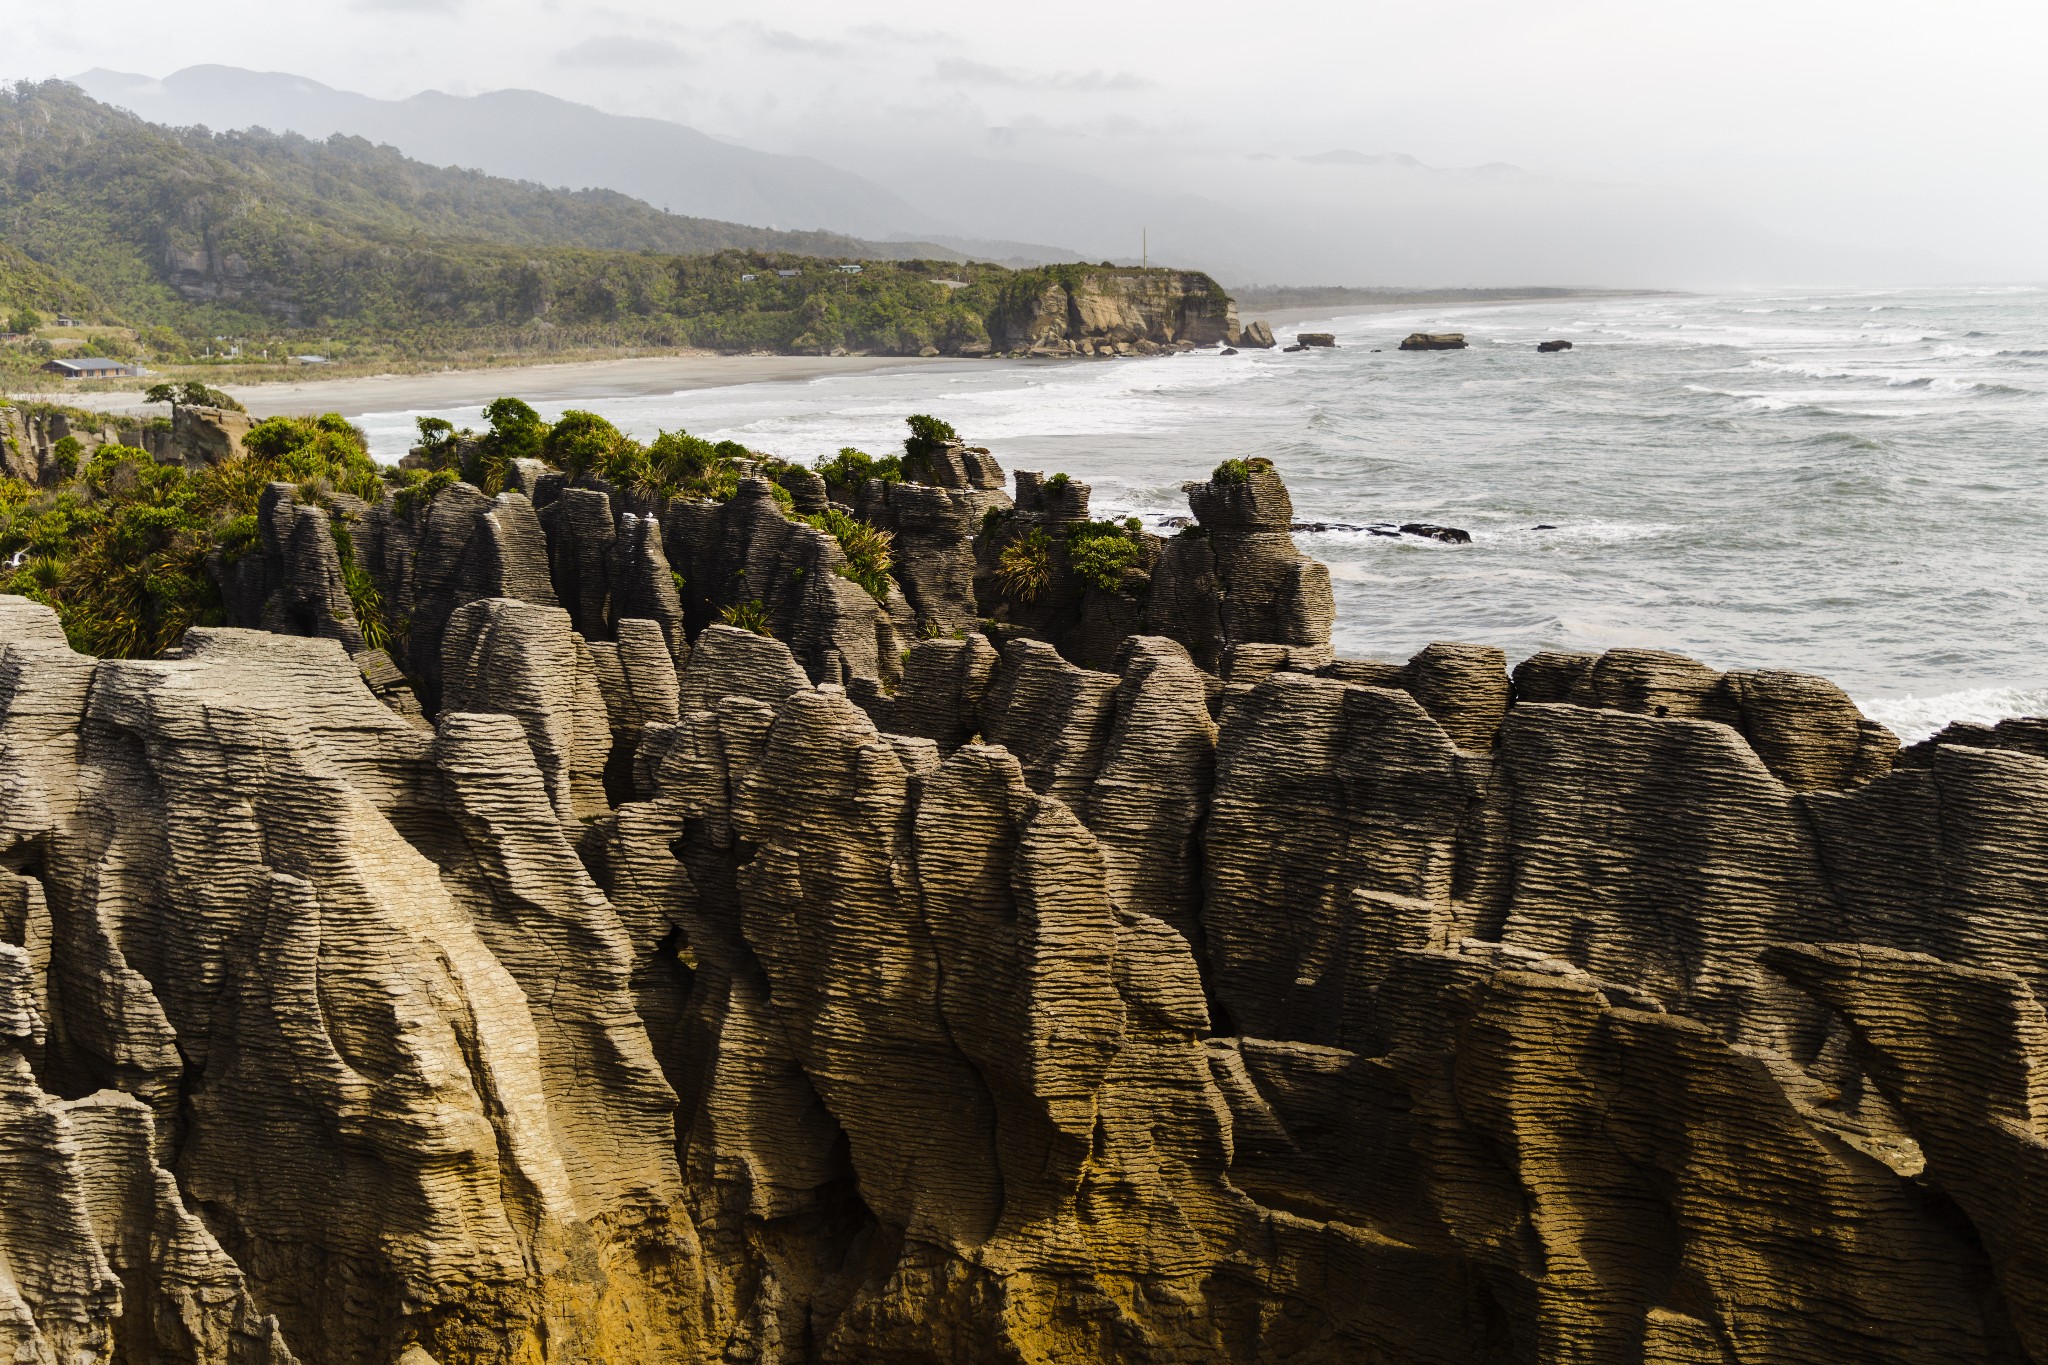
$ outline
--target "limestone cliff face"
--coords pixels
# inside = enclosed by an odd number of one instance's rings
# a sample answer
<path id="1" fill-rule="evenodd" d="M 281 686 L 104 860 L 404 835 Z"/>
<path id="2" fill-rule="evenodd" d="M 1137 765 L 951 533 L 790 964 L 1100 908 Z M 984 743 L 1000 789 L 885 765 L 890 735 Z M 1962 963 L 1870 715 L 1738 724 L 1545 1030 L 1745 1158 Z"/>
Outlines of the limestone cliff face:
<path id="1" fill-rule="evenodd" d="M 990 334 L 998 350 L 1065 354 L 1123 347 L 1125 354 L 1142 342 L 1147 352 L 1181 343 L 1208 345 L 1235 339 L 1241 333 L 1234 303 L 1208 276 L 1199 272 L 1120 269 L 1109 267 L 1060 267 L 1019 275 L 1016 287 L 988 320 Z"/>
<path id="2" fill-rule="evenodd" d="M 556 1362 L 1686 1362 L 2022 1362 L 2048 1359 L 2048 958 L 2038 914 L 2048 867 L 2048 750 L 2037 722 L 1951 732 L 1905 753 L 1824 680 L 1783 672 L 1717 672 L 1674 654 L 1541 655 L 1516 667 L 1484 646 L 1437 644 L 1403 663 L 1332 657 L 1318 569 L 1286 540 L 1285 488 L 1259 470 L 1189 488 L 1204 534 L 1172 542 L 1148 571 L 1151 629 L 1124 632 L 1101 668 L 1072 657 L 1072 614 L 887 645 L 888 608 L 832 571 L 837 546 L 753 487 L 731 502 L 616 514 L 603 489 L 446 490 L 428 507 L 347 509 L 357 561 L 408 602 L 423 708 L 381 688 L 330 597 L 328 517 L 276 494 L 250 596 L 274 628 L 194 629 L 173 657 L 140 663 L 76 655 L 45 607 L 0 597 L 0 1350 L 12 1361 L 546 1365 Z M 745 572 L 775 635 L 725 625 L 674 589 Z M 926 614 L 960 590 L 963 545 L 936 529 L 906 574 Z M 1083 495 L 1020 479 L 1017 517 L 1056 530 Z M 859 593 L 865 615 L 797 584 L 797 567 Z"/>
<path id="3" fill-rule="evenodd" d="M 100 445 L 121 444 L 145 450 L 159 461 L 197 467 L 242 454 L 241 440 L 254 423 L 244 412 L 178 404 L 168 417 L 145 421 L 129 416 L 97 416 L 89 423 L 73 420 L 78 415 L 35 404 L 19 406 L 0 400 L 0 474 L 30 483 L 57 482 L 70 475 L 56 461 L 56 444 L 69 436 L 79 444 L 78 464 L 82 466 Z"/>

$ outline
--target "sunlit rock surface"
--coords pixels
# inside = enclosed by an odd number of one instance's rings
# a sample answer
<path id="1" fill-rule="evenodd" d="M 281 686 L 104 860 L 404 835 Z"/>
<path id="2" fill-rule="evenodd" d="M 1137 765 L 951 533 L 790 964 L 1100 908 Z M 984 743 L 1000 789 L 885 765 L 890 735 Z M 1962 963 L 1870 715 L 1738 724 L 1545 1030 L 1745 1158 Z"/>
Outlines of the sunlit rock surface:
<path id="1" fill-rule="evenodd" d="M 197 629 L 160 661 L 78 656 L 45 606 L 0 597 L 0 1358 L 20 1362 L 907 1362 L 2019 1362 L 2048 1359 L 2048 749 L 2029 722 L 1951 731 L 1905 753 L 1827 682 L 1787 672 L 1720 672 L 1652 650 L 1508 661 L 1482 646 L 1436 644 L 1405 663 L 1332 657 L 1326 574 L 1292 548 L 1284 487 L 1256 467 L 1190 489 L 1203 534 L 1170 542 L 1151 572 L 1151 606 L 1095 669 L 1030 629 L 909 634 L 973 590 L 951 531 L 901 615 L 833 571 L 836 546 L 754 486 L 732 502 L 627 518 L 598 491 L 443 492 L 427 507 L 369 509 L 354 551 L 410 609 L 409 692 L 380 689 L 333 591 L 334 544 L 283 495 L 250 592 L 276 629 Z M 743 571 L 779 639 L 724 623 L 672 581 Z"/>

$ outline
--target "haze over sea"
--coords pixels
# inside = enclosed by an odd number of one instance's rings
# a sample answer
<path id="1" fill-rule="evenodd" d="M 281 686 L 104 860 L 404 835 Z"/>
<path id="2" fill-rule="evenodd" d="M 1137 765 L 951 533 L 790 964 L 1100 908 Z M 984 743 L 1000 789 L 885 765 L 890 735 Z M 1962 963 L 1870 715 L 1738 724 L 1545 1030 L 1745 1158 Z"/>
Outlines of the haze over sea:
<path id="1" fill-rule="evenodd" d="M 1297 542 L 1332 568 L 1339 653 L 1398 659 L 1437 639 L 1495 643 L 1516 660 L 1545 647 L 1595 651 L 1623 645 L 1678 649 L 1717 667 L 1790 667 L 1831 677 L 1909 742 L 1949 721 L 2048 711 L 2048 290 L 2020 287 L 1644 298 L 1378 313 L 1296 322 L 1276 331 L 1335 330 L 1337 350 L 911 370 L 585 402 L 639 438 L 676 426 L 806 462 L 849 444 L 882 454 L 900 442 L 904 414 L 931 411 L 995 453 L 1006 469 L 1062 470 L 1093 485 L 1097 515 L 1185 516 L 1180 484 L 1229 457 L 1268 456 L 1285 476 L 1302 522 L 1436 522 L 1470 531 L 1469 547 L 1356 532 L 1300 533 Z M 381 458 L 404 453 L 417 412 L 360 415 Z M 1412 330 L 1464 330 L 1472 346 L 1463 352 L 1399 353 L 1397 341 Z M 1569 338 L 1570 353 L 1537 354 L 1536 341 Z M 437 414 L 476 425 L 471 407 Z M 563 408 L 526 394 L 550 418 Z"/>

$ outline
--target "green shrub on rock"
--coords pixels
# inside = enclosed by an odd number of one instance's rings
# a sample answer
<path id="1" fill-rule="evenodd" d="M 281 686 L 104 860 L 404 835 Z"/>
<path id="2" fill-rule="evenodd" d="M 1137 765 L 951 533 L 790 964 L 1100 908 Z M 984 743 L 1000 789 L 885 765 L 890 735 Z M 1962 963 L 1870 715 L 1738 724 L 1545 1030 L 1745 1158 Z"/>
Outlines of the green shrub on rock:
<path id="1" fill-rule="evenodd" d="M 1034 602 L 1050 586 L 1052 571 L 1050 539 L 1042 528 L 1034 528 L 1025 535 L 1005 546 L 998 556 L 996 571 L 997 581 L 1005 595 L 1016 601 L 1027 603 Z"/>
<path id="2" fill-rule="evenodd" d="M 1070 534 L 1068 542 L 1069 563 L 1075 574 L 1092 587 L 1111 592 L 1122 590 L 1124 572 L 1135 566 L 1141 557 L 1141 547 L 1118 528 L 1107 534 Z"/>
<path id="3" fill-rule="evenodd" d="M 837 569 L 841 575 L 860 585 L 879 602 L 887 602 L 891 581 L 890 572 L 893 561 L 893 539 L 888 531 L 856 519 L 836 509 L 828 509 L 824 512 L 796 518 L 833 536 L 848 561 Z"/>
<path id="4" fill-rule="evenodd" d="M 51 465 L 64 478 L 76 477 L 79 467 L 79 459 L 82 449 L 81 444 L 75 436 L 67 435 L 53 444 L 51 451 Z"/>
<path id="5" fill-rule="evenodd" d="M 1236 484 L 1248 483 L 1253 472 L 1270 471 L 1273 467 L 1272 460 L 1262 457 L 1255 457 L 1248 460 L 1230 459 L 1220 463 L 1212 473 L 1212 481 L 1217 483 Z"/>
<path id="6" fill-rule="evenodd" d="M 720 612 L 721 623 L 764 636 L 772 636 L 766 609 L 757 598 L 728 606 Z"/>
<path id="7" fill-rule="evenodd" d="M 541 442 L 539 457 L 561 471 L 572 480 L 587 474 L 603 475 L 632 442 L 610 422 L 596 413 L 572 409 L 564 412 L 562 416 L 546 433 Z"/>
<path id="8" fill-rule="evenodd" d="M 892 455 L 878 459 L 852 447 L 844 447 L 833 457 L 821 458 L 813 468 L 826 482 L 829 489 L 841 490 L 850 494 L 863 487 L 869 480 L 878 479 L 890 483 L 900 483 L 903 477 L 901 457 Z"/>

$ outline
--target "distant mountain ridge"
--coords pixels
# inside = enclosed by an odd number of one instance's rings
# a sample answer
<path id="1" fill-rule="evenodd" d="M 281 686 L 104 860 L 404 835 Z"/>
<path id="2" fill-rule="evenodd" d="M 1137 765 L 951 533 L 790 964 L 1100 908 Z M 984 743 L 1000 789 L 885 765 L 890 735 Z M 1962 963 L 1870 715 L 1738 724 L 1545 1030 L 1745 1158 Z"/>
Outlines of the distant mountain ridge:
<path id="1" fill-rule="evenodd" d="M 384 100 L 336 89 L 293 75 L 208 65 L 186 68 L 160 80 L 96 68 L 73 79 L 94 98 L 171 126 L 202 124 L 214 129 L 259 127 L 321 139 L 338 132 L 384 143 L 431 165 L 473 167 L 498 176 L 569 188 L 608 188 L 685 215 L 787 230 L 825 230 L 874 238 L 940 226 L 878 184 L 812 159 L 754 151 L 669 121 L 614 115 L 538 92 L 513 88 L 470 97 L 428 91 L 400 100 Z"/>
<path id="2" fill-rule="evenodd" d="M 554 185 L 607 187 L 680 212 L 740 222 L 821 228 L 887 242 L 937 242 L 965 256 L 1012 265 L 1080 259 L 1150 260 L 1209 271 L 1222 279 L 1415 287 L 1438 283 L 1498 288 L 1529 283 L 1700 288 L 1941 279 L 1954 269 L 1928 252 L 1905 252 L 1799 239 L 1666 186 L 1580 181 L 1498 162 L 1439 168 L 1406 153 L 1357 151 L 1367 132 L 1310 135 L 1330 142 L 1240 155 L 1160 147 L 1137 162 L 1103 147 L 1040 145 L 1041 158 L 969 137 L 935 137 L 901 147 L 838 141 L 829 126 L 807 130 L 816 157 L 778 155 L 738 146 L 672 122 L 618 115 L 530 91 L 378 101 L 290 75 L 194 67 L 160 80 L 100 70 L 78 78 L 94 94 L 160 122 L 351 134 L 387 143 L 416 158 Z"/>

